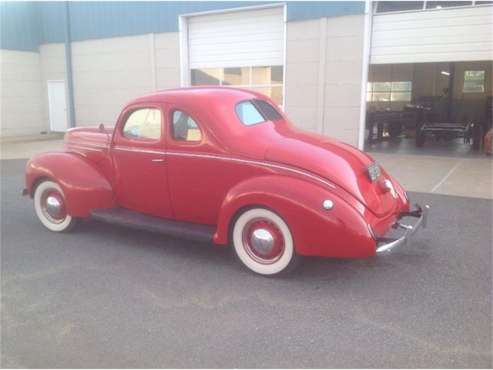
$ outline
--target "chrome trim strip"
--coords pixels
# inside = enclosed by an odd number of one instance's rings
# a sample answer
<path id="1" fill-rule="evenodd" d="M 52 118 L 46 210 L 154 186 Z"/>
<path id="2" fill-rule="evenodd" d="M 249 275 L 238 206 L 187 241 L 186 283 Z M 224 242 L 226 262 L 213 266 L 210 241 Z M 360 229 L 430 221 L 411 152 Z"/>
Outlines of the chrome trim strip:
<path id="1" fill-rule="evenodd" d="M 226 157 L 207 154 L 203 154 L 189 153 L 169 151 L 165 153 L 172 156 L 180 156 L 202 158 L 221 160 L 234 162 L 254 165 L 284 170 L 311 178 L 312 179 L 320 182 L 332 188 L 337 188 L 334 184 L 327 181 L 322 178 L 305 171 L 282 165 L 276 164 L 269 162 L 264 162 L 230 157 Z"/>
<path id="2" fill-rule="evenodd" d="M 164 151 L 153 150 L 147 149 L 143 149 L 130 147 L 122 146 L 113 146 L 113 149 L 120 151 L 137 152 L 150 154 L 154 154 L 163 155 L 168 154 Z"/>

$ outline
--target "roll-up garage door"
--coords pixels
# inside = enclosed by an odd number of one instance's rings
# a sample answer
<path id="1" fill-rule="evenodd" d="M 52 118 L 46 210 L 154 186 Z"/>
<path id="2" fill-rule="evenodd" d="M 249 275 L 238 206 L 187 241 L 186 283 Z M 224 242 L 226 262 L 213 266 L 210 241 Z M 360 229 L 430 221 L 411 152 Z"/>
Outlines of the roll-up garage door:
<path id="1" fill-rule="evenodd" d="M 475 7 L 428 10 L 424 11 L 377 14 L 373 17 L 371 56 L 371 64 L 442 62 L 492 60 L 493 50 L 493 39 L 492 35 L 493 23 L 493 6 L 477 6 Z"/>
<path id="2" fill-rule="evenodd" d="M 225 13 L 189 17 L 188 24 L 189 64 L 191 69 L 198 68 L 261 66 L 282 65 L 284 52 L 284 34 L 283 7 L 275 7 L 255 10 L 236 11 Z"/>

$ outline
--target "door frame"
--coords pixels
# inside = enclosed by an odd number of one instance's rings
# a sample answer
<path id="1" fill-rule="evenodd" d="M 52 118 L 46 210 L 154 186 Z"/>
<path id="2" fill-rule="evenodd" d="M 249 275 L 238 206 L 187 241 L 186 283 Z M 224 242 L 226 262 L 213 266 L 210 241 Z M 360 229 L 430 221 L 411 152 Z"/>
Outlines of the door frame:
<path id="1" fill-rule="evenodd" d="M 50 129 L 51 132 L 64 132 L 69 129 L 69 120 L 67 108 L 67 85 L 65 80 L 47 80 L 46 83 L 47 91 L 48 105 L 48 109 Z M 50 83 L 63 83 L 64 88 L 65 100 L 66 108 L 65 112 L 66 120 L 66 126 L 64 131 L 56 131 L 52 128 L 54 127 L 53 120 L 52 104 L 50 104 L 51 99 L 50 98 Z"/>

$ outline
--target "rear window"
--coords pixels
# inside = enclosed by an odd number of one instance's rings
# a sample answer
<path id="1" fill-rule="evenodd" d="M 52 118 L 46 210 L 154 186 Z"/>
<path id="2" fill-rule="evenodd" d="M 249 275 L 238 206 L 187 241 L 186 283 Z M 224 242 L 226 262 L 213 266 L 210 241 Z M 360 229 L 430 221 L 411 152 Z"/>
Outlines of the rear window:
<path id="1" fill-rule="evenodd" d="M 241 102 L 236 105 L 236 112 L 240 120 L 243 124 L 248 126 L 264 122 L 268 120 L 273 121 L 282 119 L 282 117 L 277 110 L 273 107 L 266 101 L 256 99 L 251 101 L 245 101 Z"/>
<path id="2" fill-rule="evenodd" d="M 267 102 L 263 100 L 254 100 L 255 105 L 257 106 L 265 118 L 268 120 L 274 121 L 282 119 L 282 117 L 276 109 L 271 105 Z"/>

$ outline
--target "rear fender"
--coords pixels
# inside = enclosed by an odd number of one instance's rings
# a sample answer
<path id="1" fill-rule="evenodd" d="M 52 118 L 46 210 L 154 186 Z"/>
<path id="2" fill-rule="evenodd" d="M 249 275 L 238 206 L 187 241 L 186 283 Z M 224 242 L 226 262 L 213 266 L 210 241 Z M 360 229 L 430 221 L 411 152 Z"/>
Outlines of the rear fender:
<path id="1" fill-rule="evenodd" d="M 375 254 L 375 242 L 370 233 L 367 223 L 362 215 L 339 195 L 329 189 L 298 179 L 285 176 L 270 175 L 253 178 L 240 183 L 229 191 L 223 203 L 220 213 L 216 233 L 213 238 L 214 242 L 218 244 L 228 244 L 230 240 L 230 230 L 237 216 L 248 208 L 261 207 L 270 209 L 283 218 L 290 228 L 297 253 L 301 255 L 340 257 L 367 257 Z M 323 209 L 322 204 L 325 199 L 331 199 L 335 204 L 332 210 Z"/>
<path id="2" fill-rule="evenodd" d="M 66 203 L 67 212 L 72 216 L 79 217 L 87 217 L 92 209 L 99 208 L 109 208 L 114 207 L 113 189 L 109 181 L 89 162 L 77 154 L 64 152 L 50 152 L 37 155 L 27 162 L 25 175 L 26 191 L 32 197 L 36 187 L 39 182 L 44 179 L 49 179 L 59 184 L 64 192 Z"/>

